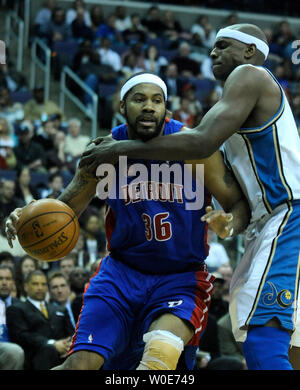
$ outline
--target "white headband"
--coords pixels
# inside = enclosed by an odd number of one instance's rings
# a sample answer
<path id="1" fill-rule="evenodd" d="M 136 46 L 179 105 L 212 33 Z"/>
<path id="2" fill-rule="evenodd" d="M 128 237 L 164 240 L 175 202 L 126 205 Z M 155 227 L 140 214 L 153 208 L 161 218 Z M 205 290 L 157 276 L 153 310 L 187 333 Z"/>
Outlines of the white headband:
<path id="1" fill-rule="evenodd" d="M 136 76 L 134 76 L 127 81 L 125 83 L 121 89 L 120 94 L 120 98 L 122 101 L 127 92 L 135 86 L 142 83 L 151 83 L 156 85 L 160 87 L 162 90 L 164 94 L 165 100 L 167 100 L 167 89 L 166 85 L 163 80 L 159 77 L 153 74 L 149 73 L 142 73 L 144 74 L 139 74 Z"/>
<path id="2" fill-rule="evenodd" d="M 232 38 L 242 42 L 246 44 L 255 44 L 257 49 L 263 53 L 265 57 L 266 60 L 267 57 L 269 52 L 269 48 L 267 44 L 262 40 L 252 36 L 252 35 L 236 30 L 229 28 L 224 28 L 219 30 L 216 36 L 216 40 L 221 37 L 228 38 Z"/>

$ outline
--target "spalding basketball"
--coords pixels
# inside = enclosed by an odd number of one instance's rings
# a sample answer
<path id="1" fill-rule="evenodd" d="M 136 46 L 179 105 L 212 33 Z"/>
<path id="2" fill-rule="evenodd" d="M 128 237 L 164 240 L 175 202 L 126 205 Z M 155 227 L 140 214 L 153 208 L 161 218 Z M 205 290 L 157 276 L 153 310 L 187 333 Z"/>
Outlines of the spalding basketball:
<path id="1" fill-rule="evenodd" d="M 78 239 L 79 233 L 79 226 L 78 219 L 73 210 L 66 204 L 56 199 L 41 199 L 27 205 L 23 209 L 17 225 L 17 234 L 19 242 L 27 254 L 38 260 L 51 262 L 59 259 L 67 255 L 74 247 Z"/>

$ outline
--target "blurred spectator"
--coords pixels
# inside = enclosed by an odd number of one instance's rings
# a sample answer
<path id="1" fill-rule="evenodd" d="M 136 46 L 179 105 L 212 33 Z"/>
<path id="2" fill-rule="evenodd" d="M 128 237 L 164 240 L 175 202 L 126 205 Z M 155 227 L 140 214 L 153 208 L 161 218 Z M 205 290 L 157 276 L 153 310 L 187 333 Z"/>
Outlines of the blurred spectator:
<path id="1" fill-rule="evenodd" d="M 122 36 L 120 32 L 116 29 L 116 15 L 113 13 L 109 15 L 101 25 L 100 25 L 95 34 L 96 38 L 101 38 L 99 39 L 105 38 L 109 39 L 110 43 L 115 45 L 122 42 Z"/>
<path id="2" fill-rule="evenodd" d="M 145 55 L 143 46 L 141 42 L 136 42 L 136 43 L 129 47 L 128 50 L 124 51 L 121 56 L 122 64 L 124 65 L 125 58 L 129 55 L 127 54 L 134 54 L 134 55 L 136 59 L 136 65 L 139 69 L 140 68 L 144 69 L 144 63 Z"/>
<path id="3" fill-rule="evenodd" d="M 72 21 L 70 25 L 71 27 L 72 37 L 80 42 L 80 41 L 85 40 L 89 40 L 93 41 L 94 37 L 94 33 L 90 27 L 89 27 L 91 23 L 87 24 L 86 19 L 87 11 L 82 7 L 77 7 L 75 17 Z M 71 9 L 67 12 L 72 11 Z"/>
<path id="4" fill-rule="evenodd" d="M 191 83 L 186 83 L 182 88 L 182 96 L 186 101 L 186 106 L 187 106 L 186 110 L 192 114 L 194 122 L 193 127 L 201 121 L 196 122 L 196 118 L 199 118 L 200 115 L 202 115 L 202 106 L 199 100 L 196 96 L 196 86 Z M 172 107 L 173 110 L 176 109 L 176 103 L 175 99 L 174 99 Z"/>
<path id="5" fill-rule="evenodd" d="M 83 15 L 83 20 L 85 25 L 89 27 L 91 26 L 91 20 L 90 13 L 86 8 L 85 2 L 82 0 L 75 0 L 73 4 L 73 7 L 68 9 L 66 13 L 66 24 L 71 25 L 74 20 L 78 17 L 78 12 Z"/>
<path id="6" fill-rule="evenodd" d="M 63 186 L 64 184 L 62 175 L 58 172 L 57 172 L 50 175 L 48 181 L 48 188 L 42 191 L 41 192 L 41 198 L 53 198 L 55 199 L 59 197 L 63 190 Z"/>
<path id="7" fill-rule="evenodd" d="M 100 46 L 97 50 L 100 56 L 101 65 L 102 64 L 109 65 L 113 68 L 115 72 L 119 72 L 121 69 L 122 64 L 120 55 L 115 51 L 111 49 L 111 42 L 109 38 L 105 37 L 103 37 L 100 41 Z"/>
<path id="8" fill-rule="evenodd" d="M 173 108 L 173 101 L 178 98 L 180 87 L 179 88 L 180 83 L 179 82 L 177 65 L 172 62 L 169 62 L 166 68 L 162 77 L 167 86 L 168 92 L 168 100 L 167 104 L 168 108 L 172 110 Z"/>
<path id="9" fill-rule="evenodd" d="M 222 275 L 216 272 L 212 274 L 216 277 L 213 283 L 214 285 L 214 289 L 212 297 L 212 299 L 210 307 L 210 314 L 214 316 L 215 317 L 217 321 L 223 316 L 228 313 L 229 307 L 228 301 L 224 300 L 224 289 L 225 281 Z"/>
<path id="10" fill-rule="evenodd" d="M 91 54 L 94 50 L 92 47 L 92 41 L 90 40 L 85 40 L 80 43 L 72 61 L 72 68 L 74 72 L 78 73 L 79 77 L 83 78 L 84 77 L 80 75 L 79 71 L 80 67 L 85 65 L 90 59 Z"/>
<path id="11" fill-rule="evenodd" d="M 144 69 L 147 71 L 160 75 L 162 69 L 167 66 L 168 62 L 166 58 L 160 55 L 159 54 L 157 47 L 154 45 L 149 45 L 145 53 L 144 65 Z"/>
<path id="12" fill-rule="evenodd" d="M 24 121 L 21 125 L 18 126 L 16 133 L 18 137 L 19 143 L 14 149 L 15 154 L 17 159 L 17 169 L 19 169 L 23 166 L 27 166 L 31 170 L 46 173 L 46 170 L 44 165 L 45 161 L 45 157 L 44 152 L 40 145 L 32 140 L 34 132 L 32 124 L 28 121 Z"/>
<path id="13" fill-rule="evenodd" d="M 209 22 L 208 17 L 203 15 L 201 15 L 192 26 L 191 31 L 193 35 L 197 34 L 200 38 L 201 46 L 205 48 L 211 50 L 214 45 L 216 35 L 216 31 Z"/>
<path id="14" fill-rule="evenodd" d="M 24 108 L 22 104 L 21 103 L 13 102 L 11 98 L 11 94 L 9 89 L 4 87 L 0 87 L 0 117 L 2 117 L 6 119 L 9 123 L 12 126 L 22 120 L 23 120 L 24 116 Z"/>
<path id="15" fill-rule="evenodd" d="M 59 270 L 65 274 L 68 279 L 69 279 L 70 274 L 75 268 L 77 264 L 77 255 L 72 253 L 69 253 L 69 254 L 62 258 L 59 262 Z"/>
<path id="16" fill-rule="evenodd" d="M 91 265 L 90 269 L 91 275 L 94 275 L 98 270 L 102 260 L 102 258 L 98 260 L 91 264 Z"/>
<path id="17" fill-rule="evenodd" d="M 130 18 L 130 26 L 122 32 L 122 34 L 124 41 L 126 45 L 131 46 L 137 43 L 137 42 L 144 43 L 146 39 L 146 35 L 145 30 L 141 23 L 141 20 L 139 14 L 135 13 L 133 13 Z"/>
<path id="18" fill-rule="evenodd" d="M 120 124 L 127 122 L 126 121 L 125 117 L 120 113 L 120 91 L 124 83 L 124 79 L 120 79 L 119 83 L 118 84 L 118 89 L 114 94 L 112 97 L 111 108 L 112 106 L 112 119 L 111 128 L 113 128 L 119 125 Z"/>
<path id="19" fill-rule="evenodd" d="M 71 293 L 70 284 L 68 279 L 65 274 L 59 271 L 56 271 L 49 273 L 48 278 L 50 297 L 50 302 L 54 304 L 62 306 L 66 308 L 68 312 L 69 317 L 74 329 L 76 324 L 75 321 L 71 306 L 71 299 L 70 301 Z"/>
<path id="20" fill-rule="evenodd" d="M 231 25 L 240 23 L 238 15 L 236 13 L 233 13 L 229 14 L 229 15 L 225 17 L 224 22 L 222 26 L 222 28 L 227 26 L 231 26 Z"/>
<path id="21" fill-rule="evenodd" d="M 17 163 L 16 157 L 13 151 L 15 144 L 14 138 L 11 135 L 10 125 L 6 119 L 0 117 L 0 169 L 9 169 L 11 170 L 15 168 Z"/>
<path id="22" fill-rule="evenodd" d="M 224 281 L 223 290 L 223 299 L 228 302 L 229 302 L 229 297 L 230 285 L 233 273 L 233 269 L 231 265 L 228 263 L 223 263 L 216 271 L 217 273 L 221 275 L 225 282 Z"/>
<path id="23" fill-rule="evenodd" d="M 76 244 L 70 254 L 74 255 L 76 258 L 76 265 L 83 267 L 88 269 L 89 267 L 90 257 L 88 252 L 85 246 L 85 236 L 83 230 L 81 229 L 79 233 L 78 239 Z"/>
<path id="24" fill-rule="evenodd" d="M 0 254 L 0 265 L 6 265 L 14 269 L 15 263 L 15 257 L 9 252 L 5 251 L 1 251 Z"/>
<path id="25" fill-rule="evenodd" d="M 220 97 L 219 91 L 217 89 L 213 89 L 215 90 L 210 91 L 206 97 L 203 103 L 203 105 L 204 113 L 205 113 L 219 101 Z"/>
<path id="26" fill-rule="evenodd" d="M 26 91 L 27 89 L 27 83 L 25 78 L 23 74 L 15 70 L 14 67 L 10 67 L 6 64 L 0 64 L 0 85 L 4 87 L 9 89 L 10 92 L 22 91 Z"/>
<path id="27" fill-rule="evenodd" d="M 211 360 L 220 357 L 221 355 L 219 339 L 218 327 L 216 319 L 211 313 L 208 313 L 208 319 L 207 324 L 205 330 L 201 336 L 199 342 L 197 354 L 198 355 L 202 353 L 204 359 L 203 366 L 205 366 L 205 359 L 206 363 Z"/>
<path id="28" fill-rule="evenodd" d="M 28 254 L 24 254 L 16 264 L 15 267 L 15 279 L 17 291 L 17 297 L 21 300 L 25 301 L 26 299 L 26 293 L 24 287 L 24 283 L 27 275 L 31 272 L 38 269 L 38 261 L 34 259 L 30 256 Z"/>
<path id="29" fill-rule="evenodd" d="M 46 302 L 47 284 L 47 279 L 45 274 L 41 270 L 37 270 L 30 273 L 25 280 L 25 290 L 27 294 L 27 298 L 25 302 L 19 302 L 10 306 L 7 310 L 7 326 L 10 339 L 19 344 L 25 350 L 25 369 L 42 370 L 47 370 L 63 362 L 68 353 L 71 342 L 71 337 L 73 333 L 73 327 L 70 321 L 67 311 L 64 307 L 51 304 Z"/>
<path id="30" fill-rule="evenodd" d="M 286 49 L 290 43 L 294 41 L 296 38 L 288 21 L 284 20 L 279 23 L 273 34 L 273 38 L 272 40 L 271 47 L 272 53 L 276 54 L 283 58 L 286 57 Z"/>
<path id="31" fill-rule="evenodd" d="M 95 261 L 100 258 L 100 254 L 106 247 L 106 237 L 104 232 L 100 228 L 101 224 L 100 217 L 97 215 L 92 214 L 84 218 L 84 237 L 85 235 L 84 244 L 84 248 L 89 255 L 89 263 L 93 263 Z"/>
<path id="32" fill-rule="evenodd" d="M 57 131 L 54 137 L 53 144 L 54 142 L 53 149 L 46 151 L 46 160 L 45 164 L 47 171 L 51 174 L 56 173 L 60 171 L 64 171 L 69 172 L 69 169 L 67 159 L 67 155 L 65 152 L 65 140 L 66 134 L 62 131 Z M 71 167 L 72 171 L 75 168 Z"/>
<path id="33" fill-rule="evenodd" d="M 68 130 L 68 134 L 66 135 L 65 142 L 65 153 L 67 153 L 71 156 L 76 159 L 78 159 L 85 149 L 90 140 L 91 139 L 87 136 L 81 134 L 81 122 L 78 118 L 73 118 L 69 120 Z"/>
<path id="34" fill-rule="evenodd" d="M 144 68 L 140 68 L 137 64 L 137 58 L 135 54 L 131 52 L 124 57 L 123 67 L 122 65 L 121 71 L 126 79 L 130 77 L 134 74 L 140 72 L 144 70 Z"/>
<path id="35" fill-rule="evenodd" d="M 93 5 L 90 12 L 91 22 L 91 27 L 95 37 L 96 32 L 102 23 L 103 23 L 104 19 L 103 11 L 101 6 L 99 5 Z"/>
<path id="36" fill-rule="evenodd" d="M 0 186 L 0 220 L 2 220 L 8 217 L 9 215 L 15 208 L 24 206 L 24 202 L 17 198 L 15 192 L 15 182 L 12 180 L 3 180 Z"/>
<path id="37" fill-rule="evenodd" d="M 85 269 L 86 268 L 76 266 L 70 273 L 69 276 L 71 291 L 75 293 L 75 297 L 74 299 L 77 297 L 81 297 L 85 289 L 87 281 L 88 283 L 90 276 L 89 270 Z"/>
<path id="38" fill-rule="evenodd" d="M 67 128 L 65 122 L 63 121 L 61 113 L 54 113 L 49 115 L 49 120 L 51 120 L 52 121 L 54 126 L 58 131 L 63 131 L 65 134 L 67 130 Z"/>
<path id="39" fill-rule="evenodd" d="M 200 71 L 200 64 L 196 61 L 195 60 L 190 58 L 191 50 L 190 44 L 186 42 L 182 42 L 179 47 L 178 53 L 173 59 L 172 57 L 172 62 L 176 64 L 177 65 L 178 73 L 183 76 L 188 77 L 195 77 L 199 75 Z"/>
<path id="40" fill-rule="evenodd" d="M 56 114 L 60 114 L 64 120 L 64 115 L 58 106 L 54 101 L 50 100 L 44 100 L 45 95 L 44 94 L 44 87 L 40 86 L 34 87 L 33 94 L 34 98 L 25 103 L 24 108 L 24 115 L 27 120 L 46 120 L 51 115 Z"/>
<path id="41" fill-rule="evenodd" d="M 116 21 L 115 22 L 115 27 L 117 30 L 118 31 L 122 33 L 124 30 L 128 29 L 131 25 L 130 17 L 126 15 L 126 7 L 124 6 L 117 6 L 115 10 Z"/>
<path id="42" fill-rule="evenodd" d="M 58 41 L 67 41 L 72 38 L 71 30 L 70 26 L 66 22 L 66 18 L 64 9 L 60 7 L 55 7 L 52 12 L 52 15 L 50 21 L 44 25 L 40 26 L 39 32 L 39 36 L 44 39 L 45 39 L 48 46 L 52 47 L 53 42 Z"/>
<path id="43" fill-rule="evenodd" d="M 161 37 L 163 34 L 165 30 L 165 25 L 162 21 L 160 15 L 160 11 L 158 7 L 156 6 L 152 6 L 147 10 L 146 15 L 147 16 L 142 19 L 142 24 L 147 28 L 148 34 L 149 37 L 154 38 Z"/>
<path id="44" fill-rule="evenodd" d="M 296 122 L 298 129 L 299 135 L 300 133 L 300 97 L 300 93 L 296 93 L 296 94 L 292 96 L 292 102 L 291 102 L 293 114 L 294 114 Z"/>
<path id="45" fill-rule="evenodd" d="M 182 27 L 180 23 L 175 17 L 173 12 L 169 10 L 166 10 L 163 15 L 162 22 L 164 26 L 164 38 L 166 38 L 172 41 L 177 41 L 181 35 L 183 31 Z"/>
<path id="46" fill-rule="evenodd" d="M 118 74 L 111 65 L 101 63 L 101 58 L 98 51 L 92 50 L 89 53 L 87 58 L 81 59 L 81 64 L 77 71 L 78 75 L 84 80 L 85 84 L 91 88 L 98 95 L 99 83 L 116 83 L 118 78 Z M 89 93 L 84 93 L 84 101 L 89 108 L 92 103 L 92 99 Z"/>
<path id="47" fill-rule="evenodd" d="M 32 140 L 41 146 L 45 153 L 53 149 L 54 145 L 54 139 L 57 132 L 57 130 L 54 125 L 54 123 L 48 116 L 46 120 L 42 122 L 42 126 L 40 126 L 37 130 L 35 135 L 34 135 Z"/>
<path id="48" fill-rule="evenodd" d="M 287 76 L 285 67 L 281 64 L 276 66 L 273 73 L 276 78 L 282 87 L 289 101 L 291 96 L 290 88 L 290 84 L 289 79 Z"/>
<path id="49" fill-rule="evenodd" d="M 26 204 L 28 204 L 34 199 L 39 199 L 39 194 L 35 187 L 34 188 L 31 184 L 31 173 L 29 168 L 25 166 L 24 166 L 17 171 L 16 182 L 16 187 L 15 191 L 16 197 Z"/>
<path id="50" fill-rule="evenodd" d="M 8 307 L 14 304 L 18 301 L 15 297 L 14 299 L 11 294 L 13 290 L 14 283 L 13 272 L 12 268 L 7 265 L 0 265 L 0 370 L 22 370 L 24 366 L 24 352 L 22 348 L 18 345 L 10 341 L 7 329 L 6 312 Z"/>
<path id="51" fill-rule="evenodd" d="M 218 320 L 218 326 L 219 338 L 221 354 L 225 356 L 229 356 L 238 358 L 246 366 L 245 360 L 242 349 L 242 344 L 235 341 L 232 331 L 232 326 L 230 317 L 228 312 Z"/>
<path id="52" fill-rule="evenodd" d="M 44 5 L 37 13 L 34 20 L 34 32 L 35 36 L 40 34 L 40 28 L 46 25 L 50 22 L 53 10 L 55 9 L 56 5 L 56 0 L 45 0 Z"/>
<path id="53" fill-rule="evenodd" d="M 172 118 L 181 122 L 187 127 L 192 128 L 194 124 L 195 120 L 195 116 L 194 115 L 191 111 L 189 102 L 188 98 L 184 97 L 180 97 L 180 107 L 175 111 Z"/>
<path id="54" fill-rule="evenodd" d="M 208 229 L 209 252 L 209 254 L 205 261 L 209 272 L 213 272 L 217 270 L 221 265 L 226 264 L 230 264 L 230 260 L 226 250 L 223 245 L 216 240 L 216 236 L 214 232 L 210 229 Z"/>

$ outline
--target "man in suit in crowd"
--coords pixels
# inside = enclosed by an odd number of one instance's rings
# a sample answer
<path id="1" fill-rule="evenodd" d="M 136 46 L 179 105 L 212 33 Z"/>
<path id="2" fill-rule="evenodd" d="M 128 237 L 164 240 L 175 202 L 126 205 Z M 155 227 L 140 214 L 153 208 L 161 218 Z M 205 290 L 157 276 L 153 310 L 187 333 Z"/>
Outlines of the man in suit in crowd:
<path id="1" fill-rule="evenodd" d="M 12 268 L 8 265 L 2 264 L 0 267 L 0 370 L 22 370 L 24 363 L 24 352 L 22 348 L 18 345 L 10 341 L 7 330 L 6 321 L 6 312 L 7 308 L 18 301 L 18 299 L 12 297 L 11 295 L 14 285 L 14 278 Z"/>
<path id="2" fill-rule="evenodd" d="M 48 275 L 50 299 L 53 304 L 60 305 L 66 308 L 68 312 L 71 322 L 75 330 L 75 325 L 76 325 L 71 305 L 71 299 L 70 301 L 71 291 L 70 284 L 66 276 L 63 272 L 59 271 L 55 271 Z"/>
<path id="3" fill-rule="evenodd" d="M 67 311 L 64 307 L 45 302 L 47 290 L 47 279 L 44 273 L 38 269 L 26 276 L 24 287 L 27 294 L 27 298 L 26 302 L 20 302 L 9 307 L 7 311 L 7 323 L 8 333 L 12 341 L 16 342 L 22 346 L 25 352 L 25 369 L 44 370 L 49 369 L 62 362 L 67 355 L 71 342 L 71 337 L 73 333 L 73 328 Z"/>

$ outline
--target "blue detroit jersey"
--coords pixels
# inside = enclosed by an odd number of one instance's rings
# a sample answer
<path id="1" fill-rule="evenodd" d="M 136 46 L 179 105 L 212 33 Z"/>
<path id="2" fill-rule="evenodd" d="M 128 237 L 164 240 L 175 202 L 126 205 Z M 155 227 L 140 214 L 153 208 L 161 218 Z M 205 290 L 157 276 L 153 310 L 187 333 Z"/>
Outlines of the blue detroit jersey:
<path id="1" fill-rule="evenodd" d="M 205 208 L 210 202 L 210 196 L 204 188 L 204 200 L 203 207 L 198 210 L 186 210 L 186 204 L 191 200 L 186 198 L 183 186 L 179 184 L 171 174 L 169 183 L 162 181 L 160 177 L 157 181 L 153 181 L 150 172 L 153 164 L 169 163 L 160 161 L 131 160 L 127 159 L 128 168 L 133 164 L 141 163 L 145 166 L 149 175 L 147 180 L 138 180 L 138 174 L 126 178 L 125 185 L 117 186 L 115 200 L 110 194 L 107 200 L 106 232 L 109 250 L 114 258 L 121 261 L 135 269 L 145 273 L 160 274 L 193 270 L 201 266 L 208 254 L 208 247 L 206 241 L 207 224 L 201 221 L 201 216 L 205 214 Z M 175 120 L 166 119 L 163 136 L 180 131 L 183 124 Z M 111 134 L 115 140 L 128 140 L 127 125 L 123 124 L 113 129 Z M 172 162 L 180 165 L 182 169 L 182 184 L 184 184 L 183 173 L 183 162 Z M 116 164 L 117 178 L 121 178 L 120 167 Z M 196 184 L 192 179 L 192 188 L 194 192 Z M 125 199 L 120 199 L 120 191 Z M 130 184 L 135 180 L 134 184 Z"/>

